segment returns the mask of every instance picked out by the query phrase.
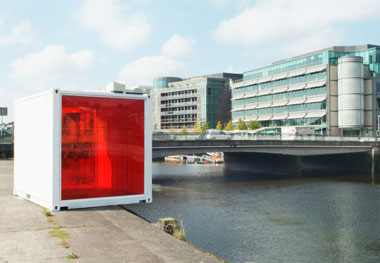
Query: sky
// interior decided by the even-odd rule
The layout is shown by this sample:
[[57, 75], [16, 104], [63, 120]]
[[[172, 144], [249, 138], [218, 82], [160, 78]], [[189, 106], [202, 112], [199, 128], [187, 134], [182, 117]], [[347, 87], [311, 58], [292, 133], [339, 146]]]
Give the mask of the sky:
[[174, 76], [184, 78], [222, 72], [242, 73], [249, 70], [269, 65], [274, 61], [336, 45], [380, 44], [380, 17], [377, 12], [380, 8], [380, 0], [308, 0], [119, 0], [67, 0], [63, 1], [35, 0], [0, 0], [0, 107], [9, 107], [9, 116], [4, 118], [4, 122], [14, 121], [14, 100], [35, 94], [54, 88], [69, 90], [99, 90], [112, 81], [124, 83], [128, 87], [139, 85], [153, 85], [153, 77], [166, 76]]

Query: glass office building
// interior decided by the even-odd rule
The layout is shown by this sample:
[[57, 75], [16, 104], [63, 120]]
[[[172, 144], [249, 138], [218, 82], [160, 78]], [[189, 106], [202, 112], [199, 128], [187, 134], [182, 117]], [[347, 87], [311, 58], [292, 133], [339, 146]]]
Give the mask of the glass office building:
[[185, 126], [192, 129], [197, 122], [200, 127], [207, 122], [211, 128], [215, 128], [218, 122], [227, 123], [231, 118], [231, 97], [230, 80], [242, 79], [243, 74], [222, 73], [209, 75], [184, 79], [169, 77], [161, 77], [154, 79], [154, 84], [152, 92], [152, 111], [153, 117], [152, 126], [153, 130], [167, 130], [173, 128], [178, 130]]
[[303, 126], [314, 127], [316, 133], [332, 135], [374, 135], [377, 129], [378, 110], [380, 102], [377, 98], [377, 93], [380, 89], [380, 46], [370, 45], [362, 45], [358, 46], [337, 46], [278, 61], [269, 66], [245, 72], [242, 79], [234, 81], [231, 85], [232, 91], [232, 119], [235, 124], [241, 119], [245, 121], [256, 120], [264, 127]]

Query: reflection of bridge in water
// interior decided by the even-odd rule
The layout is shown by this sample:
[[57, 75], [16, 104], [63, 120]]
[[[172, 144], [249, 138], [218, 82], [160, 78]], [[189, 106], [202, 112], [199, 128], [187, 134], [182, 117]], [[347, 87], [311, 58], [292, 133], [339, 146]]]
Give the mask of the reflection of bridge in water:
[[13, 143], [4, 142], [0, 142], [0, 158], [13, 158], [13, 147], [14, 147]]
[[168, 155], [187, 154], [197, 154], [207, 152], [224, 152], [228, 159], [238, 161], [242, 159], [246, 159], [246, 163], [256, 156], [262, 156], [266, 154], [271, 158], [275, 155], [280, 158], [285, 158], [285, 156], [293, 156], [306, 159], [306, 157], [310, 160], [315, 159], [319, 156], [326, 156], [326, 157], [346, 154], [367, 153], [366, 157], [367, 161], [372, 162], [372, 174], [379, 174], [380, 141], [375, 138], [365, 137], [361, 138], [355, 137], [334, 137], [314, 136], [296, 137], [284, 140], [279, 137], [270, 136], [264, 137], [255, 137], [248, 139], [241, 138], [228, 140], [200, 140], [193, 136], [177, 136], [170, 139], [153, 138], [153, 142], [152, 146], [153, 152], [153, 158], [161, 158]]

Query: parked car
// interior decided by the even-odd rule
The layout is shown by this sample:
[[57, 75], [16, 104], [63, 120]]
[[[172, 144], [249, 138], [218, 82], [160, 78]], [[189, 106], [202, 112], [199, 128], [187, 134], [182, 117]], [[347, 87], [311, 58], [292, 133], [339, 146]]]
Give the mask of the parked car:
[[208, 139], [213, 139], [224, 140], [231, 139], [231, 135], [229, 135], [222, 131], [214, 129], [210, 129], [205, 132], [205, 138]]

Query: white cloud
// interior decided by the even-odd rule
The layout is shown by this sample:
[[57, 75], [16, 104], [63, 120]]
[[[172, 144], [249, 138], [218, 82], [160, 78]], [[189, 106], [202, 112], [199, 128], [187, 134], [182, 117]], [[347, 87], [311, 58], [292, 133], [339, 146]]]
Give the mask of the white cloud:
[[186, 38], [179, 35], [175, 34], [169, 40], [164, 43], [161, 49], [161, 53], [166, 56], [171, 57], [177, 57], [192, 53], [192, 48], [195, 43], [195, 41], [191, 38]]
[[344, 36], [346, 30], [342, 29], [337, 30], [330, 27], [326, 27], [315, 31], [308, 34], [304, 36], [300, 36], [294, 41], [289, 40], [285, 42], [282, 51], [288, 54], [300, 54], [309, 52], [323, 48], [329, 47], [331, 46], [338, 45], [343, 42]]
[[228, 4], [229, 0], [211, 0], [212, 4], [216, 7], [218, 8], [222, 8], [226, 6]]
[[232, 0], [234, 1], [228, 0], [211, 0], [212, 5], [217, 8], [225, 8], [230, 4], [240, 10], [252, 5], [252, 2], [254, 2], [254, 0]]
[[140, 85], [153, 85], [153, 78], [163, 76], [170, 76], [178, 74], [183, 67], [182, 63], [176, 61], [167, 57], [159, 55], [161, 56], [148, 56], [140, 58], [133, 62], [123, 67], [120, 72], [118, 76], [120, 81], [124, 82], [127, 86]]
[[101, 40], [113, 48], [126, 51], [130, 50], [148, 42], [151, 31], [151, 26], [145, 16], [141, 13], [127, 13], [127, 7], [123, 5], [117, 0], [110, 0], [106, 1], [100, 0], [84, 0], [80, 6], [76, 11], [76, 16], [82, 26], [86, 29], [99, 33]]
[[39, 90], [48, 89], [52, 87], [70, 87], [74, 85], [74, 82], [86, 76], [88, 71], [94, 63], [95, 59], [92, 50], [84, 50], [72, 53], [71, 54], [67, 53], [64, 46], [54, 45], [49, 45], [39, 52], [26, 55], [25, 57], [14, 60], [11, 64], [11, 72], [9, 76], [12, 79], [24, 84], [31, 89]]
[[[30, 43], [32, 41], [33, 37], [33, 30], [30, 22], [28, 21], [23, 21], [18, 24], [13, 26], [8, 33], [4, 35], [0, 35], [0, 46], [14, 45], [15, 44], [26, 45]], [[1, 20], [0, 22], [0, 26], [2, 26]]]
[[[347, 0], [343, 2], [338, 0], [325, 0], [315, 1], [293, 0], [258, 0], [253, 6], [247, 8], [235, 17], [220, 22], [214, 34], [215, 40], [225, 43], [234, 43], [250, 45], [264, 44], [279, 41], [284, 41], [284, 50], [291, 50], [295, 43], [302, 42], [316, 46], [315, 41], [319, 42], [319, 48], [326, 47], [326, 44], [339, 42], [344, 36], [344, 25], [367, 19], [378, 18], [378, 12], [377, 11], [380, 7], [380, 2], [376, 0], [362, 0], [359, 8], [352, 8], [358, 5], [356, 0]], [[322, 37], [320, 40], [315, 36]]]

